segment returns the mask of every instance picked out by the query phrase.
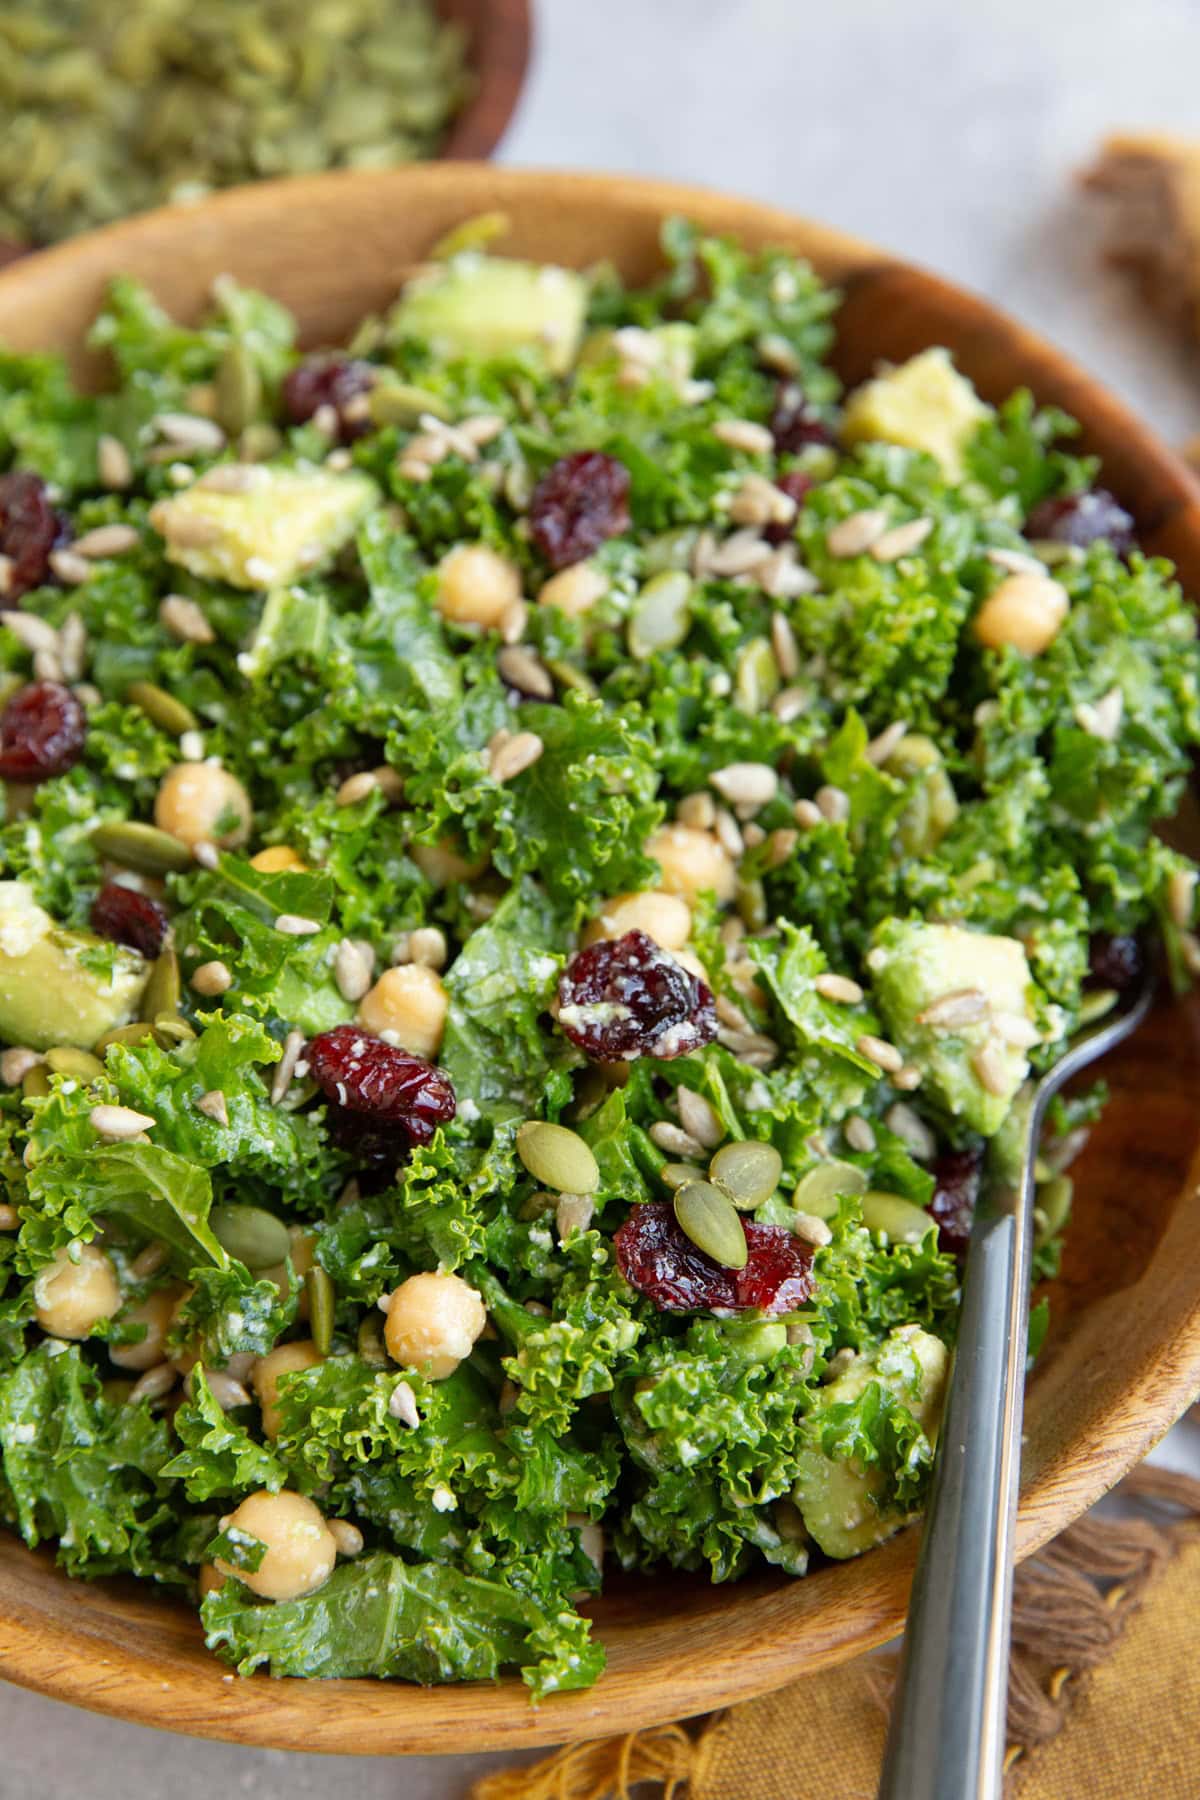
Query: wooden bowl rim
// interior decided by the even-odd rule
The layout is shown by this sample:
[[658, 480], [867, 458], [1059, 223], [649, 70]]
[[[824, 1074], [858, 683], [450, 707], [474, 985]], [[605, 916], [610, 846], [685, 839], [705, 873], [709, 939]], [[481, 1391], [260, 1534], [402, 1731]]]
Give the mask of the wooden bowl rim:
[[[748, 1584], [745, 1605], [716, 1621], [705, 1658], [691, 1659], [686, 1621], [670, 1669], [605, 1677], [588, 1693], [562, 1695], [534, 1710], [517, 1680], [429, 1690], [369, 1681], [232, 1680], [213, 1659], [210, 1675], [187, 1655], [112, 1644], [79, 1588], [71, 1628], [53, 1623], [25, 1591], [0, 1600], [0, 1676], [44, 1694], [131, 1721], [244, 1744], [348, 1754], [450, 1753], [557, 1743], [651, 1725], [744, 1700], [885, 1642], [901, 1628], [915, 1554], [916, 1532], [908, 1530], [850, 1567], [868, 1572], [830, 1626], [806, 1643], [807, 1620], [789, 1630], [785, 1597], [794, 1588]], [[1200, 569], [1200, 482], [1132, 413], [1061, 353], [982, 299], [841, 232], [768, 206], [695, 187], [615, 176], [500, 169], [487, 165], [432, 163], [400, 170], [330, 174], [227, 190], [194, 207], [162, 208], [55, 246], [0, 273], [0, 298], [36, 306], [38, 288], [120, 267], [127, 247], [219, 217], [225, 232], [260, 233], [281, 204], [317, 212], [362, 201], [397, 207], [416, 192], [452, 203], [464, 215], [505, 205], [590, 206], [626, 215], [645, 228], [674, 212], [694, 216], [709, 229], [745, 235], [755, 243], [803, 240], [804, 252], [848, 297], [882, 280], [907, 281], [935, 298], [950, 299], [972, 326], [999, 336], [1017, 381], [1070, 387], [1108, 427], [1124, 433], [1159, 502], [1142, 526], [1153, 535], [1171, 525]], [[1022, 1492], [1017, 1554], [1028, 1556], [1081, 1514], [1137, 1463], [1186, 1408], [1200, 1385], [1200, 1280], [1171, 1316], [1170, 1355], [1149, 1356], [1106, 1415], [1103, 1447], [1048, 1460]], [[67, 1583], [45, 1557], [9, 1540], [0, 1544], [0, 1560], [30, 1572], [30, 1582]], [[1167, 1226], [1151, 1267], [1186, 1253], [1182, 1205]], [[821, 1569], [799, 1586], [836, 1585], [840, 1567]], [[1199, 1159], [1182, 1189], [1195, 1207]], [[150, 1642], [154, 1613], [145, 1602], [137, 1616]]]
[[434, 160], [481, 161], [489, 157], [506, 134], [521, 97], [530, 61], [533, 39], [531, 0], [482, 0], [480, 5], [472, 8], [469, 60], [477, 83], [475, 91], [452, 121], [445, 141]]

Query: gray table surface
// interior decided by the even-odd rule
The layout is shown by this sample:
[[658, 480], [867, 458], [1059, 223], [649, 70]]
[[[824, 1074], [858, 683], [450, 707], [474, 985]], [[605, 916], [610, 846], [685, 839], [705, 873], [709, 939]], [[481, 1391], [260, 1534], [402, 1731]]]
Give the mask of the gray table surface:
[[[502, 159], [523, 166], [592, 168], [675, 178], [760, 197], [867, 237], [981, 290], [1061, 344], [1178, 442], [1200, 429], [1200, 379], [1148, 323], [1120, 283], [1097, 269], [1095, 212], [1072, 191], [1071, 178], [1106, 129], [1118, 125], [1198, 130], [1194, 75], [1200, 59], [1200, 6], [1186, 0], [942, 0], [536, 0], [540, 33], [531, 78]], [[331, 1759], [194, 1742], [86, 1715], [9, 1687], [0, 1689], [0, 1800], [120, 1800], [167, 1792], [176, 1800], [242, 1795], [257, 1800], [463, 1800], [472, 1779], [505, 1758]], [[1200, 1472], [1200, 1432], [1182, 1425], [1157, 1453], [1162, 1460]]]

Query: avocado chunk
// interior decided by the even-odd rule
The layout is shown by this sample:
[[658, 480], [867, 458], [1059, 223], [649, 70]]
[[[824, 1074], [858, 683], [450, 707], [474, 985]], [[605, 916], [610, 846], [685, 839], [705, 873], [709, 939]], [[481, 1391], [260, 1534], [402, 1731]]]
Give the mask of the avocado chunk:
[[67, 1045], [90, 1050], [103, 1034], [132, 1018], [149, 977], [150, 965], [134, 951], [110, 943], [90, 933], [62, 928], [37, 904], [27, 883], [0, 881], [0, 1039], [39, 1050]]
[[934, 347], [883, 373], [857, 389], [846, 402], [841, 435], [846, 444], [881, 441], [927, 452], [937, 460], [949, 480], [958, 481], [963, 475], [963, 449], [992, 409], [980, 401], [971, 383], [955, 369], [946, 349]]
[[378, 496], [373, 482], [357, 471], [337, 473], [324, 469], [277, 469], [248, 464], [249, 485], [242, 491], [228, 491], [222, 486], [206, 487], [204, 477], [181, 493], [158, 501], [150, 511], [150, 523], [164, 536], [167, 558], [195, 575], [247, 589], [272, 589], [326, 564], [351, 536]]
[[1039, 1037], [1031, 1011], [1031, 977], [1024, 947], [1016, 938], [981, 933], [964, 926], [891, 920], [878, 927], [868, 959], [876, 1001], [890, 1036], [910, 1062], [922, 1070], [931, 1089], [949, 1112], [985, 1136], [996, 1133], [1030, 1068], [1025, 1049]]
[[[877, 1504], [885, 1483], [881, 1470], [864, 1469], [853, 1460], [834, 1459], [816, 1447], [808, 1447], [797, 1458], [798, 1475], [792, 1494], [811, 1536], [827, 1555], [841, 1559], [854, 1556], [887, 1538], [908, 1522], [909, 1515], [882, 1511]], [[821, 1408], [857, 1400], [871, 1381], [878, 1382], [906, 1407], [931, 1441], [936, 1442], [942, 1411], [950, 1355], [942, 1341], [912, 1324], [895, 1329], [875, 1350], [861, 1355], [821, 1391]]]
[[542, 265], [466, 252], [419, 274], [408, 284], [393, 310], [389, 324], [396, 337], [422, 339], [438, 357], [494, 358], [529, 347], [540, 348], [550, 373], [562, 375], [572, 367], [578, 352], [587, 302], [587, 284], [579, 274], [554, 265]]

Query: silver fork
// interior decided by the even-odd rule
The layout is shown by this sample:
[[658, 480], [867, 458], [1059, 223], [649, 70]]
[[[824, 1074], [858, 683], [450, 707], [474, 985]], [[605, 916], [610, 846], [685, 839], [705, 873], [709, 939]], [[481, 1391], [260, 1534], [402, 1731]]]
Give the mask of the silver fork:
[[1018, 1493], [1033, 1231], [1034, 1162], [1046, 1105], [1067, 1080], [1121, 1042], [1144, 1020], [1153, 996], [1153, 980], [1147, 976], [1115, 1012], [1082, 1031], [1045, 1075], [1022, 1090], [1005, 1125], [989, 1146], [968, 1252], [957, 1344], [910, 1604], [901, 1667], [878, 1794], [879, 1800], [999, 1800], [1002, 1788], [1015, 1526]]

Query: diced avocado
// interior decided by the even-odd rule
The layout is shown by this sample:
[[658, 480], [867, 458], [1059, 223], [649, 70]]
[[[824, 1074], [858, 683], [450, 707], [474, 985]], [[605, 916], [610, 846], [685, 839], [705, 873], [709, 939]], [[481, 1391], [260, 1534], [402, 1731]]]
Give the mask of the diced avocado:
[[0, 881], [0, 1039], [39, 1050], [68, 1045], [90, 1050], [103, 1034], [132, 1018], [150, 974], [150, 965], [132, 950], [110, 944], [90, 933], [63, 929], [35, 902], [27, 883]]
[[408, 284], [391, 314], [390, 327], [397, 336], [422, 339], [438, 356], [494, 358], [531, 346], [540, 347], [550, 372], [563, 375], [573, 364], [579, 347], [587, 301], [587, 284], [579, 274], [554, 265], [540, 265], [468, 252], [421, 273]]
[[997, 1132], [1030, 1068], [1021, 1039], [1036, 1040], [1031, 1009], [1031, 976], [1023, 945], [1015, 938], [982, 933], [963, 926], [892, 920], [879, 926], [868, 958], [875, 998], [889, 1034], [909, 1062], [923, 1071], [929, 1086], [948, 1111], [987, 1137]]
[[[835, 1460], [813, 1446], [802, 1451], [797, 1459], [798, 1477], [792, 1494], [812, 1537], [825, 1553], [839, 1559], [854, 1556], [884, 1540], [907, 1522], [907, 1515], [880, 1511], [875, 1502], [884, 1484], [879, 1470], [864, 1470], [853, 1461]], [[897, 1328], [875, 1351], [861, 1355], [822, 1390], [821, 1407], [855, 1401], [873, 1379], [892, 1392], [912, 1414], [933, 1443], [936, 1439], [941, 1417], [949, 1359], [944, 1343], [914, 1325]]]
[[251, 464], [252, 482], [242, 491], [228, 491], [222, 486], [207, 487], [202, 479], [183, 492], [155, 503], [149, 520], [164, 538], [168, 558], [199, 577], [222, 580], [240, 588], [268, 589], [285, 584], [329, 561], [349, 538], [378, 496], [373, 482], [357, 471], [337, 473], [324, 469], [276, 469]]
[[955, 369], [946, 349], [934, 347], [885, 372], [858, 388], [848, 399], [843, 416], [842, 435], [845, 444], [881, 441], [929, 452], [938, 461], [949, 480], [959, 480], [963, 474], [963, 448], [991, 411], [979, 398], [970, 382]]

